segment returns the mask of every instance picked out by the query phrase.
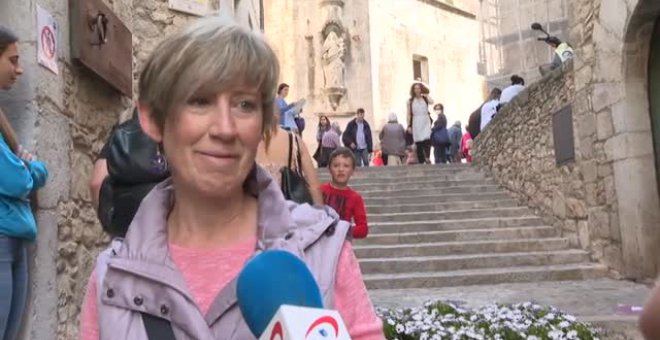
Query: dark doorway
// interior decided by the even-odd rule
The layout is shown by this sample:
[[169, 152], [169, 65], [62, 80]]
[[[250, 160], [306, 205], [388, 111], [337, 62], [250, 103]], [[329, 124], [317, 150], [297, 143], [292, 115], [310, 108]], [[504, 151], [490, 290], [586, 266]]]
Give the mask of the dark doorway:
[[649, 61], [648, 78], [649, 90], [648, 88], [649, 96], [652, 130], [654, 144], [657, 182], [660, 190], [660, 19], [658, 19], [655, 24], [654, 31], [652, 36]]

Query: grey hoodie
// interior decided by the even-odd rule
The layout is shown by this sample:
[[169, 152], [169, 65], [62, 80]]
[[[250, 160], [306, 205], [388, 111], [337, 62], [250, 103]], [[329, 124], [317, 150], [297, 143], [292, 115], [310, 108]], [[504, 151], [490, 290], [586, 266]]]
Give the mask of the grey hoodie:
[[[130, 227], [125, 239], [121, 242], [113, 242], [113, 246], [99, 256], [96, 269], [99, 285], [98, 307], [100, 340], [118, 339], [147, 340], [141, 313], [146, 313], [170, 320], [177, 340], [192, 339], [206, 340], [229, 339], [254, 339], [243, 319], [237, 304], [236, 281], [232, 281], [218, 294], [205, 316], [201, 314], [182, 276], [169, 256], [167, 239], [166, 220], [172, 204], [173, 192], [171, 181], [167, 180], [157, 186], [143, 201]], [[341, 250], [350, 227], [348, 223], [340, 220], [334, 210], [295, 204], [285, 200], [277, 183], [261, 167], [256, 167], [246, 183], [246, 190], [258, 197], [258, 241], [256, 253], [269, 249], [280, 249], [289, 251], [302, 259], [312, 271], [321, 290], [326, 308], [332, 308], [336, 268]]]

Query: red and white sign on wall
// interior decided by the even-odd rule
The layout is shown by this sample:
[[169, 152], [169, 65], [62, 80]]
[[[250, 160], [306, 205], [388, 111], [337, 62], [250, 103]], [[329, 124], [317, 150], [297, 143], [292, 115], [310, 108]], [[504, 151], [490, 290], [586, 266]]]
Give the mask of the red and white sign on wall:
[[59, 74], [57, 62], [57, 25], [53, 16], [37, 4], [37, 25], [38, 29], [37, 36], [37, 52], [39, 65], [40, 64], [54, 73]]

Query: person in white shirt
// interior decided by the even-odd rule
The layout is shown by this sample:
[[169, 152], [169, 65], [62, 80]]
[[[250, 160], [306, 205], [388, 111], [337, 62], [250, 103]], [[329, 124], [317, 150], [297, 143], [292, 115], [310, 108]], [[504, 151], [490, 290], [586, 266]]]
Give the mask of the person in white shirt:
[[499, 101], [501, 106], [509, 102], [516, 96], [525, 89], [525, 82], [523, 78], [517, 75], [513, 75], [511, 78], [512, 85], [508, 86], [503, 90]]
[[494, 88], [491, 92], [487, 100], [484, 104], [481, 109], [481, 122], [480, 126], [482, 132], [497, 112], [497, 109], [499, 104], [499, 100], [502, 92], [499, 88]]

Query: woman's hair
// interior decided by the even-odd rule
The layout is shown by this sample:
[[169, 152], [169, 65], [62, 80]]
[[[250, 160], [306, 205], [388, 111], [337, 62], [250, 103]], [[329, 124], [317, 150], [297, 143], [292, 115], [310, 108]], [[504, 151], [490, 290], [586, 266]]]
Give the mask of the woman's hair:
[[341, 136], [342, 132], [340, 127], [338, 123], [337, 122], [333, 122], [331, 125], [331, 129], [335, 131], [337, 134]]
[[396, 123], [398, 122], [398, 118], [396, 113], [393, 112], [389, 114], [388, 118], [388, 122], [391, 123]]
[[1, 109], [0, 111], [0, 133], [12, 152], [17, 153], [19, 146], [17, 137], [6, 116]]
[[414, 89], [416, 85], [419, 85], [421, 90], [421, 93], [424, 94], [424, 93], [427, 94], [429, 93], [429, 90], [423, 83], [419, 82], [414, 82], [410, 88], [410, 97], [411, 99], [415, 97], [415, 94]]
[[439, 109], [444, 111], [444, 107], [443, 104], [439, 103], [438, 103], [434, 105], [433, 109], [436, 110], [439, 108]]
[[3, 54], [10, 45], [15, 43], [19, 40], [17, 36], [9, 29], [1, 25], [0, 26], [0, 55]]
[[291, 87], [289, 85], [285, 83], [281, 83], [281, 85], [280, 83], [277, 89], [277, 94], [279, 95], [282, 91], [283, 89]]
[[321, 125], [322, 118], [325, 118], [327, 122], [326, 126], [326, 130], [330, 128], [331, 126], [331, 122], [328, 117], [324, 115], [320, 115], [319, 118], [318, 128], [319, 130], [323, 128]]
[[[5, 114], [0, 109], [0, 133], [9, 147], [14, 153], [18, 152], [18, 139]], [[1, 25], [0, 26], [0, 55], [4, 54], [4, 53], [11, 44], [18, 42], [18, 37], [9, 29]]]
[[490, 93], [490, 94], [488, 98], [490, 100], [499, 99], [502, 93], [502, 90], [498, 88], [494, 88]]
[[523, 78], [517, 75], [514, 75], [510, 78], [512, 85], [525, 85], [525, 82]]
[[163, 40], [149, 57], [139, 79], [139, 101], [151, 107], [152, 118], [162, 131], [166, 120], [174, 115], [178, 107], [196, 95], [204, 96], [226, 91], [238, 86], [257, 86], [260, 94], [263, 116], [262, 132], [266, 132], [274, 119], [276, 89], [280, 71], [279, 62], [274, 52], [262, 37], [236, 24], [231, 19], [224, 17], [213, 16], [201, 19], [179, 32]]

